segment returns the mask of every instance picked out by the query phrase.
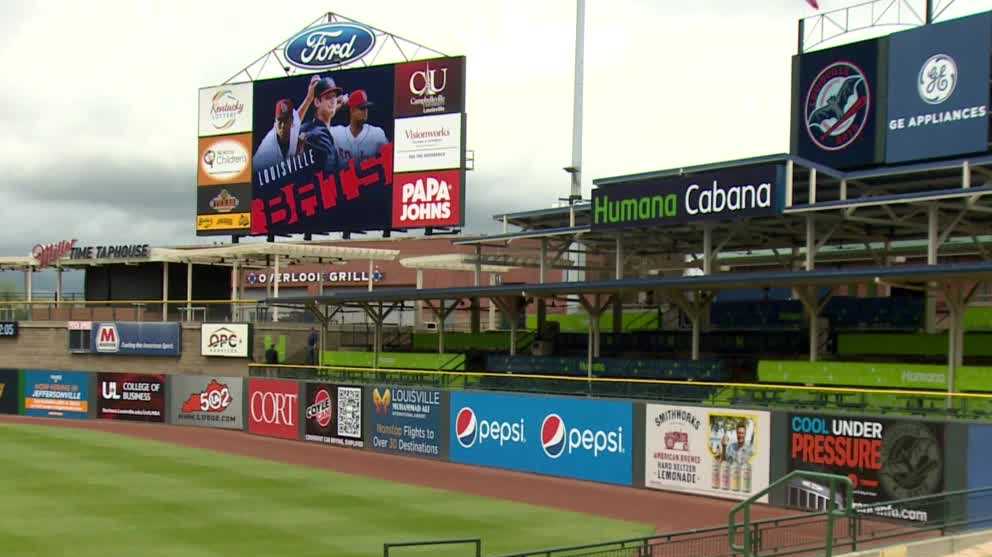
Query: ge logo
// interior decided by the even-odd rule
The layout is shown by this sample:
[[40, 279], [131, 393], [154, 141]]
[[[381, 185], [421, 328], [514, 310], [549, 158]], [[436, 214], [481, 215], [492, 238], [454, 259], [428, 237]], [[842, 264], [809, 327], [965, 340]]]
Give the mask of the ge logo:
[[956, 62], [949, 55], [939, 54], [931, 57], [925, 62], [920, 71], [917, 84], [920, 97], [923, 101], [929, 104], [940, 104], [947, 100], [953, 93], [958, 79]]

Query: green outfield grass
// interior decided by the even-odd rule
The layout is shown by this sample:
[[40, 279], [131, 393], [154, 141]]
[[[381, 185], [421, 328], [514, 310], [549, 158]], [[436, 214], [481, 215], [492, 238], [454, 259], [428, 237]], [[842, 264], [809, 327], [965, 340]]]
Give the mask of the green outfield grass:
[[[483, 537], [486, 556], [550, 546], [592, 542], [651, 534], [653, 527], [532, 506], [235, 456], [90, 431], [18, 424], [0, 424], [0, 552], [4, 557], [70, 555], [74, 557], [104, 557], [130, 555], [149, 557], [247, 557], [251, 556], [338, 557], [382, 555], [382, 542], [459, 537]], [[408, 555], [471, 555], [465, 547], [460, 552], [439, 550], [396, 552], [397, 557]], [[339, 449], [327, 449], [330, 460]]]

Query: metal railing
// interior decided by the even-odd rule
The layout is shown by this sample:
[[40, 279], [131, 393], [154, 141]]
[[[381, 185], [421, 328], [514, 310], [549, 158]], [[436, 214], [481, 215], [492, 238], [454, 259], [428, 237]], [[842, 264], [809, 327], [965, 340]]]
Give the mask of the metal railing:
[[249, 364], [249, 375], [328, 381], [346, 381], [370, 384], [387, 382], [399, 385], [454, 389], [470, 389], [646, 400], [725, 408], [729, 407], [800, 412], [824, 412], [871, 414], [889, 416], [914, 416], [992, 422], [992, 393], [950, 393], [943, 391], [825, 387], [766, 384], [569, 376], [480, 371], [447, 371], [377, 367], [320, 366]]
[[471, 538], [469, 539], [457, 539], [413, 542], [385, 543], [383, 547], [383, 557], [390, 557], [390, 555], [396, 555], [397, 551], [392, 551], [399, 548], [433, 548], [432, 551], [444, 546], [461, 545], [470, 545], [474, 546], [474, 553], [475, 557], [482, 557], [482, 543], [480, 538]]
[[[854, 515], [845, 520], [834, 521], [828, 538], [829, 513], [825, 511], [757, 521], [750, 524], [750, 538], [754, 555], [759, 557], [780, 556], [820, 556], [828, 546], [853, 551], [929, 538], [967, 530], [992, 527], [992, 487], [987, 487], [858, 506]], [[722, 525], [709, 528], [683, 531], [602, 543], [543, 549], [510, 554], [502, 557], [735, 557], [742, 554], [732, 550], [728, 541], [728, 526]], [[738, 530], [733, 540], [739, 545], [744, 543], [745, 533]], [[914, 520], [894, 519], [892, 515], [912, 516]]]

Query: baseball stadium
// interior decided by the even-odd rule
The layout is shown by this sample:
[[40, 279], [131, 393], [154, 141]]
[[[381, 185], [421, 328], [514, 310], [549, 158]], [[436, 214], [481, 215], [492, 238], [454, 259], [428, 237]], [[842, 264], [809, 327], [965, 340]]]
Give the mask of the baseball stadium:
[[[576, 0], [572, 190], [557, 205], [493, 213], [489, 233], [468, 233], [475, 155], [467, 146], [471, 54], [452, 55], [334, 12], [323, 14], [221, 83], [198, 90], [195, 235], [214, 242], [155, 246], [125, 233], [116, 245], [58, 236], [24, 244], [31, 254], [0, 257], [0, 271], [23, 275], [23, 288], [0, 299], [0, 555], [220, 555], [557, 557], [992, 556], [992, 157], [989, 107], [992, 77], [992, 11], [946, 17], [949, 1], [875, 0], [822, 10], [797, 22], [797, 46], [775, 71], [791, 75], [790, 151], [592, 179], [591, 197], [582, 197], [582, 63], [586, 40], [585, 0]], [[82, 275], [80, 292], [64, 285], [63, 273]], [[55, 277], [53, 290], [34, 288], [41, 272]]]

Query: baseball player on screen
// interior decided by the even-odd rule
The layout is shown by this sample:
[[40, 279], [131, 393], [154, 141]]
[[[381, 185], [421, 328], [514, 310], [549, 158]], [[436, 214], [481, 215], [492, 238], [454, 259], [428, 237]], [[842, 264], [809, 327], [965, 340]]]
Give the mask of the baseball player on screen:
[[330, 126], [330, 122], [339, 108], [341, 88], [337, 86], [331, 76], [317, 79], [314, 87], [315, 97], [314, 104], [316, 116], [301, 127], [301, 139], [306, 147], [314, 151], [318, 159], [318, 163], [326, 173], [334, 173], [342, 167]]
[[261, 142], [253, 158], [253, 168], [257, 171], [274, 166], [300, 153], [301, 149], [299, 138], [300, 134], [301, 122], [314, 99], [315, 86], [320, 77], [314, 75], [309, 84], [307, 94], [300, 106], [294, 109], [293, 101], [289, 99], [280, 99], [275, 105], [275, 120], [272, 128], [267, 133]]
[[389, 142], [382, 128], [368, 124], [368, 108], [374, 104], [369, 101], [365, 90], [357, 89], [348, 95], [349, 121], [349, 126], [338, 125], [331, 128], [341, 166], [346, 167], [352, 159], [357, 164], [366, 159], [378, 156], [382, 146]]

